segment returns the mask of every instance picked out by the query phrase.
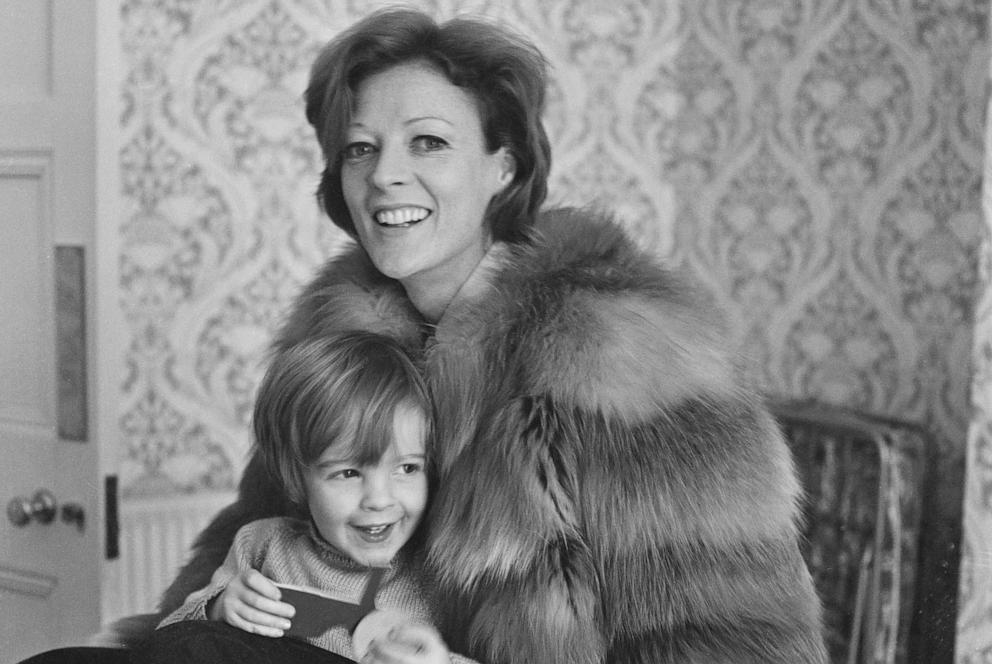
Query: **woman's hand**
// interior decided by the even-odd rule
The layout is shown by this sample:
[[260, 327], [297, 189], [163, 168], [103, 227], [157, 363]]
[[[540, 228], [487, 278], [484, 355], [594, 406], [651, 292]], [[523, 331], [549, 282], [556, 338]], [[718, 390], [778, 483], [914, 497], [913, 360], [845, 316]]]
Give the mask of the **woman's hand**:
[[296, 611], [292, 605], [280, 601], [280, 592], [273, 582], [256, 570], [251, 569], [243, 572], [233, 579], [208, 608], [208, 617], [212, 620], [221, 620], [245, 631], [271, 637], [281, 637], [290, 626], [290, 620]]
[[448, 649], [437, 630], [427, 624], [410, 621], [392, 628], [388, 633], [372, 641], [360, 664], [450, 664], [450, 658]]

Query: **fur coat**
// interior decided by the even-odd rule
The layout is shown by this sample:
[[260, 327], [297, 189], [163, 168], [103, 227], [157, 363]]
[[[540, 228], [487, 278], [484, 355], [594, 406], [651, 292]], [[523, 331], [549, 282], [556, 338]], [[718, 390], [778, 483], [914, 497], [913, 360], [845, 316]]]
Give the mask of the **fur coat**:
[[[305, 337], [358, 328], [387, 334], [401, 340], [422, 362], [437, 403], [439, 470], [427, 527], [427, 554], [441, 602], [449, 609], [443, 631], [451, 649], [493, 664], [749, 664], [825, 664], [818, 600], [798, 548], [798, 485], [783, 437], [759, 399], [742, 384], [717, 317], [697, 294], [639, 249], [611, 221], [584, 210], [556, 210], [543, 214], [529, 242], [504, 247], [500, 260], [471, 295], [457, 297], [436, 327], [425, 324], [398, 283], [379, 274], [357, 246], [330, 262], [300, 296], [275, 345], [275, 351]], [[239, 501], [222, 512], [197, 539], [193, 558], [161, 600], [163, 615], [176, 608], [189, 592], [205, 585], [243, 522], [289, 511], [255, 459], [242, 476]]]

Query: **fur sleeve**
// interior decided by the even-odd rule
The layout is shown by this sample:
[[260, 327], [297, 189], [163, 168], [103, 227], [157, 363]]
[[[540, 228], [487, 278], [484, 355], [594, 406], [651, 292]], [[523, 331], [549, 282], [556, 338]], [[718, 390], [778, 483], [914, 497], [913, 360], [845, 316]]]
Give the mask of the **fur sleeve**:
[[787, 449], [776, 426], [757, 398], [742, 387], [718, 323], [691, 291], [638, 252], [611, 226], [582, 227], [583, 218], [565, 218], [582, 244], [555, 244], [554, 227], [546, 243], [534, 243], [504, 273], [487, 306], [486, 338], [479, 351], [487, 382], [475, 435], [449, 464], [436, 498], [430, 559], [456, 613], [469, 618], [453, 628], [466, 636], [468, 652], [481, 660], [508, 664], [543, 662], [690, 664], [819, 664], [827, 661], [821, 636], [819, 604], [798, 548], [797, 509], [798, 486]]

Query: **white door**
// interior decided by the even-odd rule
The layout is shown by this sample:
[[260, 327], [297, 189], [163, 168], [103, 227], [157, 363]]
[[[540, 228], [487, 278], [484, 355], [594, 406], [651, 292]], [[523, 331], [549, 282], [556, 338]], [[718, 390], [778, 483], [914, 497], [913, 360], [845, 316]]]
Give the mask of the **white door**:
[[99, 629], [103, 521], [94, 374], [96, 342], [94, 276], [96, 198], [95, 79], [95, 0], [0, 0], [0, 500], [7, 511], [0, 519], [0, 662], [6, 664], [57, 646], [81, 643]]

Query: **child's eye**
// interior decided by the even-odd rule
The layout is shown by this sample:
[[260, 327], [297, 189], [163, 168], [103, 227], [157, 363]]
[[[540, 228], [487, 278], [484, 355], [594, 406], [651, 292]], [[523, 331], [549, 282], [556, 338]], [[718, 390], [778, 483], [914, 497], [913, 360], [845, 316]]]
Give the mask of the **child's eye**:
[[406, 464], [401, 464], [400, 469], [401, 473], [407, 475], [417, 474], [423, 470], [423, 465], [419, 463], [404, 463]]
[[357, 469], [351, 468], [347, 468], [332, 472], [328, 475], [329, 479], [350, 479], [360, 477], [360, 473]]

